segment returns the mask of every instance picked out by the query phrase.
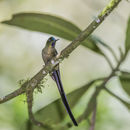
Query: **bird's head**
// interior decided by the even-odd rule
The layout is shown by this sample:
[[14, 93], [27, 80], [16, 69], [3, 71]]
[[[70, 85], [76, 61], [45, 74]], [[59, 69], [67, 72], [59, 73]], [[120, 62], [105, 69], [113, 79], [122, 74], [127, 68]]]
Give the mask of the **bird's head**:
[[56, 41], [60, 40], [58, 39], [53, 38], [55, 37], [51, 37], [47, 40], [46, 45], [50, 47], [55, 47]]

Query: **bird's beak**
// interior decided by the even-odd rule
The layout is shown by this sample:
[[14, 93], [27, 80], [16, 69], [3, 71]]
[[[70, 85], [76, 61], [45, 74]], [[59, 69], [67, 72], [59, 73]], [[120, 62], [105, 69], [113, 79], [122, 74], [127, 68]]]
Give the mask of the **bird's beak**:
[[60, 39], [56, 39], [55, 42], [59, 40]]

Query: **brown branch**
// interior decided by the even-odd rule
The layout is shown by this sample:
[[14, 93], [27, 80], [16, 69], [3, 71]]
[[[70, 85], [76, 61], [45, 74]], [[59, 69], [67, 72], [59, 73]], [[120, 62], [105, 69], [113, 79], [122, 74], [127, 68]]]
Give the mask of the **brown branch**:
[[34, 124], [40, 127], [46, 128], [50, 128], [48, 125], [44, 124], [43, 123], [36, 120], [34, 116], [32, 111], [33, 103], [33, 95], [34, 89], [32, 89], [29, 85], [26, 89], [27, 102], [28, 108], [28, 112], [30, 121]]
[[22, 87], [9, 94], [2, 98], [0, 98], [0, 104], [1, 104], [9, 100], [22, 94], [25, 92], [25, 89]]
[[112, 70], [113, 70], [113, 66], [107, 55], [106, 56], [103, 52], [103, 55], [109, 65], [111, 69]]
[[34, 88], [33, 90], [28, 87], [27, 86], [26, 94], [27, 98], [28, 112], [30, 121], [33, 121], [31, 122], [38, 126], [42, 126], [43, 128], [43, 124], [40, 122], [36, 121], [32, 112], [33, 100], [33, 94]]
[[97, 100], [93, 109], [93, 112], [91, 121], [91, 125], [89, 130], [94, 130], [96, 121], [96, 117], [97, 105]]

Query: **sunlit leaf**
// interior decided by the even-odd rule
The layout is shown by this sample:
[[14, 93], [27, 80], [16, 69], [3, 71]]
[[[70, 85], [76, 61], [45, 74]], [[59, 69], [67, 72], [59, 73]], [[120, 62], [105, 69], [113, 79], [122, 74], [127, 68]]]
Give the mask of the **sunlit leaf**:
[[[29, 13], [21, 13], [13, 15], [13, 16], [11, 20], [3, 21], [2, 23], [19, 27], [30, 30], [35, 31], [51, 34], [68, 40], [71, 41], [78, 36], [81, 31], [77, 26], [66, 20], [55, 16], [45, 14]], [[82, 42], [82, 46], [83, 45], [88, 48], [100, 54], [102, 54], [100, 50], [96, 44], [96, 42], [91, 38], [93, 37], [89, 37], [88, 39]]]
[[130, 48], [130, 18], [129, 18], [127, 26], [126, 36], [125, 45], [125, 46], [127, 52]]
[[122, 76], [120, 76], [120, 80], [122, 87], [126, 93], [130, 96], [130, 74], [124, 74], [126, 73], [122, 74]]

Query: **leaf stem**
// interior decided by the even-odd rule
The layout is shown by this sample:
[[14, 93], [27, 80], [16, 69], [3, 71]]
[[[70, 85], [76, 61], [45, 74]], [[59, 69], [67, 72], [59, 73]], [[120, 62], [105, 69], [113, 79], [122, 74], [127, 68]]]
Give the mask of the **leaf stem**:
[[109, 93], [109, 94], [117, 99], [121, 102], [129, 109], [130, 109], [130, 103], [129, 103], [125, 101], [121, 98], [113, 93], [113, 92], [108, 89], [109, 88], [104, 87], [104, 90]]
[[108, 57], [104, 54], [103, 55], [109, 65], [111, 69], [112, 70], [113, 70], [113, 66], [111, 62]]

